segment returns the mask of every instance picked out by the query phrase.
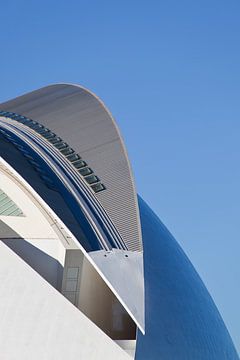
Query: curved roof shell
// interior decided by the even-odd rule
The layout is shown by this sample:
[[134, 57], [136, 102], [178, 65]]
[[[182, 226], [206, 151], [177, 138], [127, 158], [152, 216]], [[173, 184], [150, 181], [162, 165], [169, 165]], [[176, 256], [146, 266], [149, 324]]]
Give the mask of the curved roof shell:
[[59, 136], [71, 146], [87, 163], [92, 168], [107, 189], [95, 194], [101, 204], [108, 214], [123, 240], [128, 250], [135, 251], [142, 251], [141, 231], [135, 187], [132, 174], [127, 154], [120, 133], [112, 116], [101, 101], [91, 92], [77, 85], [61, 84], [48, 86], [3, 103], [0, 106], [1, 110], [13, 112], [30, 118], [47, 127]]
[[145, 304], [145, 335], [138, 331], [135, 360], [151, 359], [212, 360], [239, 360], [231, 338], [218, 310], [201, 279], [185, 254], [171, 234], [145, 202], [139, 196], [139, 203], [143, 238], [144, 260]]
[[[70, 231], [85, 250], [91, 262], [135, 321], [138, 327], [137, 343], [135, 359], [161, 358], [166, 359], [202, 359], [206, 360], [231, 359], [239, 359], [229, 334], [219, 313], [207, 290], [193, 267], [175, 240], [153, 212], [141, 199], [137, 200], [132, 174], [124, 145], [114, 120], [102, 102], [93, 94], [87, 90], [75, 85], [60, 84], [48, 86], [4, 103], [0, 105], [0, 110], [16, 113], [34, 120], [48, 128], [64, 140], [83, 158], [99, 177], [106, 189], [96, 193], [89, 188], [92, 197], [99, 202], [114, 224], [124, 243], [124, 248], [112, 246], [107, 250], [90, 244], [90, 223], [84, 224], [84, 212], [79, 217], [80, 209], [69, 195], [68, 181], [70, 177], [62, 178], [62, 184], [56, 184], [62, 172], [53, 172], [59, 166], [51, 167], [53, 183], [53, 188], [45, 181], [38, 174], [49, 165], [46, 153], [37, 156], [39, 147], [32, 148], [25, 140], [34, 140], [34, 131], [23, 124], [14, 122], [14, 114], [11, 119], [4, 115], [0, 120], [2, 129], [0, 133], [0, 154], [26, 181], [50, 207], [53, 211]], [[53, 162], [64, 160], [55, 148]], [[12, 140], [5, 136], [9, 130], [12, 134]], [[29, 162], [29, 155], [36, 157]], [[142, 269], [142, 260], [144, 260], [144, 273]], [[26, 145], [29, 149], [32, 153], [26, 152]], [[143, 254], [141, 229], [143, 234]], [[140, 209], [141, 227], [140, 222], [138, 204]], [[81, 192], [81, 184], [77, 183]]]

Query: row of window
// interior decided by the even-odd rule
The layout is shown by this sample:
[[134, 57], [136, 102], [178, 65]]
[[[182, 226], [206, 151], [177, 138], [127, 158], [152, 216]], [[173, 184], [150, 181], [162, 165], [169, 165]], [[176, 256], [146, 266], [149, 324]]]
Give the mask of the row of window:
[[104, 185], [101, 183], [99, 178], [93, 173], [93, 171], [81, 157], [65, 142], [62, 139], [49, 129], [35, 121], [25, 117], [12, 112], [0, 111], [0, 116], [8, 117], [21, 123], [27, 126], [35, 131], [47, 140], [65, 156], [72, 164], [78, 172], [79, 174], [83, 176], [85, 181], [89, 184], [95, 193], [99, 192], [106, 189]]

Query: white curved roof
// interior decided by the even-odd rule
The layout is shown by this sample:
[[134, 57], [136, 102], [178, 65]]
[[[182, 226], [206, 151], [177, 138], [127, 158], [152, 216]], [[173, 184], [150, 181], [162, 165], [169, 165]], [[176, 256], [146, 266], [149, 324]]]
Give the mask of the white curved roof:
[[111, 115], [102, 102], [93, 94], [87, 90], [79, 86], [66, 84], [57, 84], [48, 86], [8, 101], [0, 105], [1, 110], [14, 112], [20, 115], [23, 115], [37, 121], [47, 127], [58, 135], [65, 141], [85, 160], [107, 189], [95, 194], [100, 202], [107, 212], [128, 248], [130, 250], [142, 251], [141, 229], [138, 210], [138, 206], [133, 178], [128, 158], [121, 136]]

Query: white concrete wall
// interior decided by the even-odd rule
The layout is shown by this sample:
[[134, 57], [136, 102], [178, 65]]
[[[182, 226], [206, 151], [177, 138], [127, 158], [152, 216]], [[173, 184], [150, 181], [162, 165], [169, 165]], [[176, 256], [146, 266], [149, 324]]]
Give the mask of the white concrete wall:
[[122, 305], [95, 269], [86, 258], [84, 258], [81, 277], [80, 281], [78, 301], [77, 306], [85, 314], [110, 336], [113, 340], [120, 339], [136, 339], [136, 325]]
[[88, 360], [119, 360], [130, 359], [129, 355], [117, 345], [76, 308], [4, 244], [0, 241], [0, 355], [1, 360], [67, 360], [79, 359]]
[[26, 190], [22, 184], [17, 182], [15, 178], [0, 168], [0, 187], [17, 205], [23, 212], [24, 216], [19, 217], [13, 216], [0, 216], [0, 240], [2, 241], [40, 274], [52, 285], [57, 289], [61, 290], [62, 275], [65, 256], [65, 248], [63, 244], [60, 240], [49, 217], [45, 214], [43, 209], [30, 193]]

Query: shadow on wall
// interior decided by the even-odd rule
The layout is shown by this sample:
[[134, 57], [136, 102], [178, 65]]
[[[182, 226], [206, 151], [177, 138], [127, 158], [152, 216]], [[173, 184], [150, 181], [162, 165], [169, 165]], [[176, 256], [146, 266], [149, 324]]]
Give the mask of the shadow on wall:
[[41, 250], [24, 239], [10, 227], [2, 221], [0, 221], [0, 240], [31, 267], [49, 283], [55, 288], [61, 292], [62, 279], [63, 275], [63, 268], [59, 261], [53, 257], [47, 254]]

